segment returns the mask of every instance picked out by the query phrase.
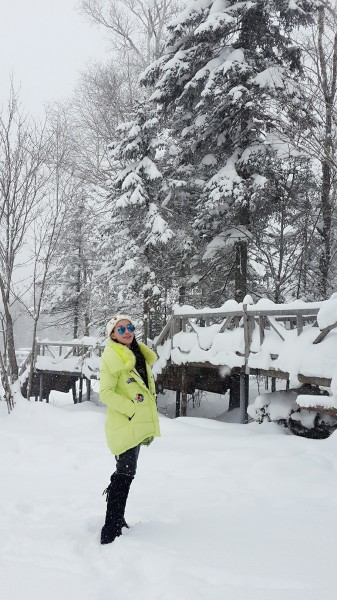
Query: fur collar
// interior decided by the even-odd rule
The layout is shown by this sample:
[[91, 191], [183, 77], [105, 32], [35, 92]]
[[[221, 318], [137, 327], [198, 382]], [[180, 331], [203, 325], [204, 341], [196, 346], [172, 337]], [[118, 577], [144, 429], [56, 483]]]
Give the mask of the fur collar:
[[[104, 352], [107, 359], [109, 356], [110, 366], [114, 372], [123, 371], [131, 371], [135, 366], [135, 357], [132, 351], [125, 345], [117, 343], [110, 339], [108, 339]], [[141, 342], [138, 342], [141, 351], [147, 364], [152, 365], [157, 359], [155, 352]]]

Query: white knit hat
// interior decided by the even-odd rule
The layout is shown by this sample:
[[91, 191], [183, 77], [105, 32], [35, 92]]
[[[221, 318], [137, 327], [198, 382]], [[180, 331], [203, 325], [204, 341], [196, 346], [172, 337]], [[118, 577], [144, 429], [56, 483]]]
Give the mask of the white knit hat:
[[132, 322], [132, 318], [128, 315], [122, 314], [118, 314], [113, 316], [112, 316], [106, 326], [106, 334], [109, 338], [111, 333], [114, 329], [117, 323], [122, 320], [128, 320], [131, 324]]

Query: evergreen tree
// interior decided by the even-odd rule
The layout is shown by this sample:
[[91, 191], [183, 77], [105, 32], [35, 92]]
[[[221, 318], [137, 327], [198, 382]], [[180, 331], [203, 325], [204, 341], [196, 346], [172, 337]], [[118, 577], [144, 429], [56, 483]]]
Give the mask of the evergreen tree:
[[[143, 320], [143, 328], [144, 338], [152, 337], [156, 332], [154, 328], [157, 314], [163, 312], [159, 308], [165, 296], [163, 282], [163, 275], [167, 254], [167, 246], [173, 235], [165, 214], [163, 183], [163, 177], [160, 169], [161, 157], [163, 153], [164, 140], [159, 138], [157, 128], [158, 120], [153, 110], [144, 105], [138, 108], [134, 115], [134, 119], [120, 126], [117, 131], [116, 140], [110, 147], [116, 171], [110, 182], [111, 191], [108, 202], [109, 222], [102, 226], [102, 244], [109, 249], [107, 260], [111, 288], [118, 289], [117, 308], [130, 310]], [[160, 329], [162, 321], [155, 328]]]
[[300, 128], [310, 118], [303, 104], [298, 78], [301, 71], [300, 49], [292, 42], [290, 35], [294, 28], [306, 25], [311, 18], [314, 3], [303, 0], [292, 4], [284, 0], [258, 0], [253, 3], [216, 0], [197, 1], [193, 0], [169, 27], [170, 35], [165, 53], [146, 70], [142, 80], [146, 85], [155, 86], [151, 99], [158, 107], [179, 140], [179, 166], [190, 165], [190, 182], [198, 180], [204, 181], [195, 221], [204, 245], [204, 258], [217, 260], [217, 269], [222, 281], [233, 279], [236, 300], [242, 300], [247, 291], [248, 265], [248, 248], [252, 235], [252, 224], [256, 214], [271, 214], [273, 209], [262, 189], [268, 184], [267, 174], [273, 163], [275, 150], [281, 143], [282, 121]]

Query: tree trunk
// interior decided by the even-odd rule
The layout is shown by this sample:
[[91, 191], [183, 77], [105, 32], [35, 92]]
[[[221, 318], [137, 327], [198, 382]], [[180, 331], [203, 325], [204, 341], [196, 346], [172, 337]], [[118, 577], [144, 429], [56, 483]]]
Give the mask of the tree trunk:
[[322, 183], [321, 202], [323, 221], [323, 226], [320, 232], [322, 237], [322, 249], [320, 257], [319, 269], [320, 273], [320, 283], [319, 287], [322, 298], [326, 298], [328, 291], [328, 285], [331, 256], [331, 211], [332, 213], [330, 198], [331, 180], [330, 167], [327, 161], [323, 159], [322, 166]]
[[319, 263], [320, 271], [320, 291], [323, 298], [327, 297], [329, 284], [329, 275], [331, 259], [331, 232], [332, 210], [331, 192], [332, 190], [332, 164], [334, 156], [333, 131], [333, 114], [336, 91], [337, 65], [337, 33], [335, 33], [334, 42], [331, 60], [331, 76], [328, 75], [328, 68], [324, 37], [325, 33], [326, 8], [322, 5], [318, 10], [318, 48], [321, 86], [324, 99], [325, 113], [325, 122], [323, 146], [322, 171], [321, 205], [322, 213], [323, 225], [320, 230], [323, 245]]
[[28, 379], [27, 390], [27, 400], [30, 400], [32, 393], [33, 378], [36, 360], [36, 353], [37, 347], [36, 343], [37, 325], [37, 320], [34, 321], [33, 336], [31, 354], [31, 359]]
[[0, 373], [2, 385], [5, 393], [5, 399], [7, 404], [8, 412], [9, 412], [13, 409], [14, 405], [14, 401], [8, 376], [4, 363], [3, 358], [1, 351], [0, 352]]
[[74, 340], [75, 339], [77, 339], [79, 334], [79, 309], [80, 311], [79, 303], [81, 284], [81, 273], [80, 266], [79, 264], [77, 268], [76, 291], [76, 299], [74, 309], [73, 333]]
[[144, 291], [143, 306], [143, 340], [144, 344], [147, 344], [148, 342], [150, 327], [150, 315], [149, 308], [148, 291]]
[[18, 368], [16, 356], [15, 351], [15, 346], [14, 331], [13, 320], [9, 308], [9, 299], [5, 292], [3, 282], [0, 277], [0, 286], [4, 312], [4, 317], [5, 327], [7, 346], [7, 354], [10, 370], [10, 376], [12, 381], [16, 381], [18, 378]]
[[[241, 239], [235, 244], [235, 265], [234, 270], [235, 292], [235, 300], [240, 303], [244, 298], [247, 292], [247, 274], [248, 252], [248, 241], [247, 238]], [[249, 223], [249, 205], [247, 200], [240, 208], [238, 229], [244, 232], [248, 229]]]

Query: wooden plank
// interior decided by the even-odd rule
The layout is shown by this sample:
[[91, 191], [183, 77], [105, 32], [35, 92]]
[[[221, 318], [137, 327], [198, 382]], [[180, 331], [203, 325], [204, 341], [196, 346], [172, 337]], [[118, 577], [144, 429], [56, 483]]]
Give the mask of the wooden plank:
[[266, 320], [264, 316], [259, 316], [258, 319], [259, 330], [260, 338], [260, 346], [262, 346], [264, 339], [265, 335], [264, 334], [265, 326], [265, 322]]
[[320, 334], [317, 337], [313, 342], [313, 344], [315, 344], [319, 343], [325, 338], [328, 333], [337, 327], [337, 322], [335, 322], [335, 323], [321, 330]]
[[184, 366], [182, 367], [181, 376], [181, 391], [180, 412], [180, 416], [184, 418], [187, 414], [187, 394], [186, 367]]
[[249, 375], [242, 373], [240, 375], [240, 423], [244, 424], [248, 422], [248, 415], [247, 411], [249, 399]]
[[318, 405], [316, 406], [304, 407], [300, 407], [302, 408], [309, 411], [310, 412], [318, 412], [328, 414], [331, 416], [333, 416], [337, 417], [337, 409], [335, 408], [326, 408], [322, 406]]
[[228, 329], [233, 320], [233, 316], [227, 316], [227, 317], [223, 323], [222, 323], [218, 333], [222, 333], [223, 332], [227, 329]]
[[303, 318], [302, 314], [298, 314], [297, 317], [297, 335], [300, 335], [303, 331]]
[[243, 306], [243, 318], [244, 336], [245, 350], [244, 354], [245, 358], [245, 374], [249, 374], [249, 369], [248, 362], [250, 351], [250, 331], [248, 318], [247, 313], [247, 306], [245, 303]]
[[289, 373], [281, 371], [277, 369], [261, 369], [251, 368], [250, 370], [250, 374], [253, 375], [268, 377], [274, 377], [278, 379], [283, 379], [287, 380], [289, 377]]
[[[280, 308], [256, 309], [254, 305], [250, 305], [246, 308], [249, 315], [256, 316], [266, 316], [270, 315], [275, 316], [291, 316], [296, 318], [298, 314], [305, 316], [317, 316], [320, 307], [304, 308], [286, 308], [278, 309]], [[223, 319], [229, 316], [243, 316], [243, 310], [237, 309], [238, 310], [233, 310], [214, 312], [209, 312], [197, 311], [189, 313], [183, 313], [175, 312], [173, 316], [175, 317], [200, 318], [205, 319], [209, 318], [213, 320], [221, 318]]]
[[160, 345], [162, 344], [162, 343], [166, 338], [171, 330], [172, 319], [172, 315], [167, 322], [159, 336], [156, 341], [154, 345], [154, 348], [156, 348]]
[[[73, 355], [74, 348], [71, 348], [62, 358], [65, 360], [66, 359], [70, 356]], [[76, 357], [76, 354], [75, 355]]]
[[302, 375], [303, 374], [298, 374], [298, 380], [302, 383], [309, 383], [313, 385], [321, 386], [326, 387], [330, 387], [331, 383], [331, 379], [317, 377], [315, 376], [311, 377]]
[[285, 316], [292, 317], [296, 318], [299, 314], [303, 316], [315, 316], [319, 313], [319, 308], [313, 308], [291, 309], [269, 309], [261, 310], [255, 309], [251, 304], [247, 311], [250, 315], [259, 316]]
[[174, 313], [173, 317], [178, 317], [182, 318], [182, 317], [198, 319], [202, 318], [203, 319], [211, 318], [212, 320], [217, 319], [223, 319], [229, 316], [243, 316], [243, 310], [232, 310], [234, 311], [229, 311], [209, 313], [205, 312], [183, 313]]
[[285, 338], [282, 335], [271, 321], [269, 317], [267, 315], [266, 317], [266, 321], [268, 321], [273, 330], [277, 333], [282, 340], [283, 342]]

